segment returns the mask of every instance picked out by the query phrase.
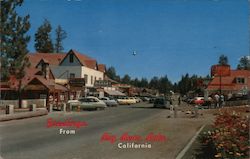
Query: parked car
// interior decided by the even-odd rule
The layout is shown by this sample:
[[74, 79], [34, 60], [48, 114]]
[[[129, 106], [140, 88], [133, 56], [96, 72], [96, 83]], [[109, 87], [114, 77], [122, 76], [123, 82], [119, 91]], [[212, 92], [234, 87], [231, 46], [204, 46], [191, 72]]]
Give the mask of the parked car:
[[154, 103], [154, 102], [156, 98], [155, 97], [151, 97], [153, 98], [150, 98], [149, 103]]
[[117, 101], [108, 97], [103, 97], [99, 99], [104, 102], [107, 106], [117, 106], [118, 105]]
[[80, 107], [80, 109], [87, 109], [102, 110], [106, 108], [107, 107], [105, 103], [97, 98], [96, 97], [88, 96], [90, 97], [79, 98], [77, 101], [75, 100], [68, 102], [72, 108], [73, 109], [75, 107]]
[[136, 100], [132, 97], [121, 97], [117, 99], [117, 102], [121, 105], [126, 105], [135, 104], [136, 102]]
[[203, 105], [205, 102], [204, 97], [195, 97], [193, 100], [192, 104], [201, 105]]
[[128, 100], [130, 104], [136, 104], [137, 102], [136, 98], [134, 97], [128, 97]]
[[150, 99], [151, 98], [145, 97], [140, 98], [145, 102], [148, 102]]
[[158, 107], [170, 109], [170, 101], [169, 101], [164, 98], [156, 98], [154, 101], [154, 105], [153, 105], [155, 108]]
[[139, 103], [143, 101], [138, 97], [134, 97], [136, 101], [136, 103]]

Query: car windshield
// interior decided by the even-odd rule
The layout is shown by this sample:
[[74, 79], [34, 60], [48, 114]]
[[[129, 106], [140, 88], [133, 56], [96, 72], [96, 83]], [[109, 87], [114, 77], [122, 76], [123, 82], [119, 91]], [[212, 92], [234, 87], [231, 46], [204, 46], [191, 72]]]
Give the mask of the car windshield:
[[159, 98], [154, 100], [156, 101], [153, 103], [158, 104], [164, 104], [165, 100], [163, 98]]
[[89, 102], [89, 99], [87, 98], [82, 98], [77, 101], [84, 102]]
[[94, 98], [88, 98], [89, 102], [99, 102]]

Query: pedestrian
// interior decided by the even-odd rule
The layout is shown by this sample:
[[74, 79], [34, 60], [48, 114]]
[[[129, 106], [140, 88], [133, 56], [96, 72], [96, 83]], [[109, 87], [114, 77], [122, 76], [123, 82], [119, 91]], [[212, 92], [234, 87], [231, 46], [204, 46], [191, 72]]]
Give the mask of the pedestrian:
[[220, 97], [220, 106], [223, 107], [224, 105], [224, 103], [225, 99], [223, 93]]
[[169, 100], [170, 100], [170, 105], [173, 105], [173, 100], [171, 96]]
[[209, 96], [208, 99], [208, 107], [210, 110], [213, 100], [211, 96]]
[[220, 96], [217, 94], [216, 93], [214, 97], [215, 99], [215, 103], [217, 108], [218, 108], [220, 103], [219, 104], [220, 100]]

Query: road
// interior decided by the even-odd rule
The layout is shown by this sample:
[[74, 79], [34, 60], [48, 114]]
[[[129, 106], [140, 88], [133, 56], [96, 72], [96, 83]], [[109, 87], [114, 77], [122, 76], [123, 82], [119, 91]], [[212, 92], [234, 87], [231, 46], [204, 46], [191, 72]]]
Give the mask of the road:
[[[152, 143], [152, 148], [144, 149], [121, 149], [116, 145], [120, 142], [118, 141], [112, 144], [106, 141], [101, 143], [101, 136], [106, 132], [110, 134], [115, 135], [119, 138], [123, 134], [127, 132], [130, 135], [138, 135], [143, 137], [153, 131], [144, 129], [145, 125], [157, 119], [161, 113], [169, 111], [164, 109], [155, 109], [149, 108], [153, 105], [143, 103], [141, 104], [137, 104], [133, 106], [121, 106], [109, 108], [103, 111], [88, 111], [64, 113], [60, 112], [53, 112], [46, 116], [39, 117], [5, 122], [0, 123], [0, 127], [1, 133], [0, 137], [1, 147], [1, 155], [3, 159], [124, 159], [128, 157], [137, 159], [142, 158], [150, 158], [150, 154], [155, 156], [155, 158], [161, 158], [163, 152], [157, 149], [157, 143]], [[86, 122], [88, 124], [86, 127], [82, 127], [78, 129], [73, 127], [62, 129], [71, 129], [75, 130], [75, 134], [68, 135], [60, 134], [59, 127], [47, 128], [47, 121], [50, 117], [54, 120], [61, 121], [65, 121], [70, 118], [74, 121]], [[157, 131], [153, 133], [158, 133]]]

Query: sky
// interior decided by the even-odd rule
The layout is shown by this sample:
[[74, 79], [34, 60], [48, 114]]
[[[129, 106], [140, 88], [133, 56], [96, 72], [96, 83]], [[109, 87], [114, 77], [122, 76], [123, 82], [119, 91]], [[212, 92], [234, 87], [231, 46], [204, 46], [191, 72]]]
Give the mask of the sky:
[[[180, 80], [181, 76], [187, 73], [205, 76], [210, 73], [210, 69], [211, 65], [218, 63], [218, 59], [221, 54], [228, 56], [229, 62], [232, 68], [236, 68], [240, 57], [245, 55], [249, 55], [249, 12], [247, 0], [24, 0], [23, 5], [18, 8], [18, 13], [23, 16], [29, 14], [30, 18], [31, 27], [28, 34], [32, 37], [28, 47], [30, 52], [35, 52], [34, 45], [34, 35], [38, 28], [43, 22], [45, 18], [51, 22], [53, 30], [52, 35], [53, 39], [56, 27], [59, 25], [66, 31], [68, 36], [63, 42], [64, 47], [66, 52], [73, 49], [97, 59], [98, 63], [105, 63], [108, 67], [114, 66], [119, 75], [129, 74], [133, 78], [137, 77], [140, 78], [145, 77], [149, 79], [155, 76], [167, 76], [173, 82]], [[133, 57], [132, 52], [136, 51], [137, 55]]]

